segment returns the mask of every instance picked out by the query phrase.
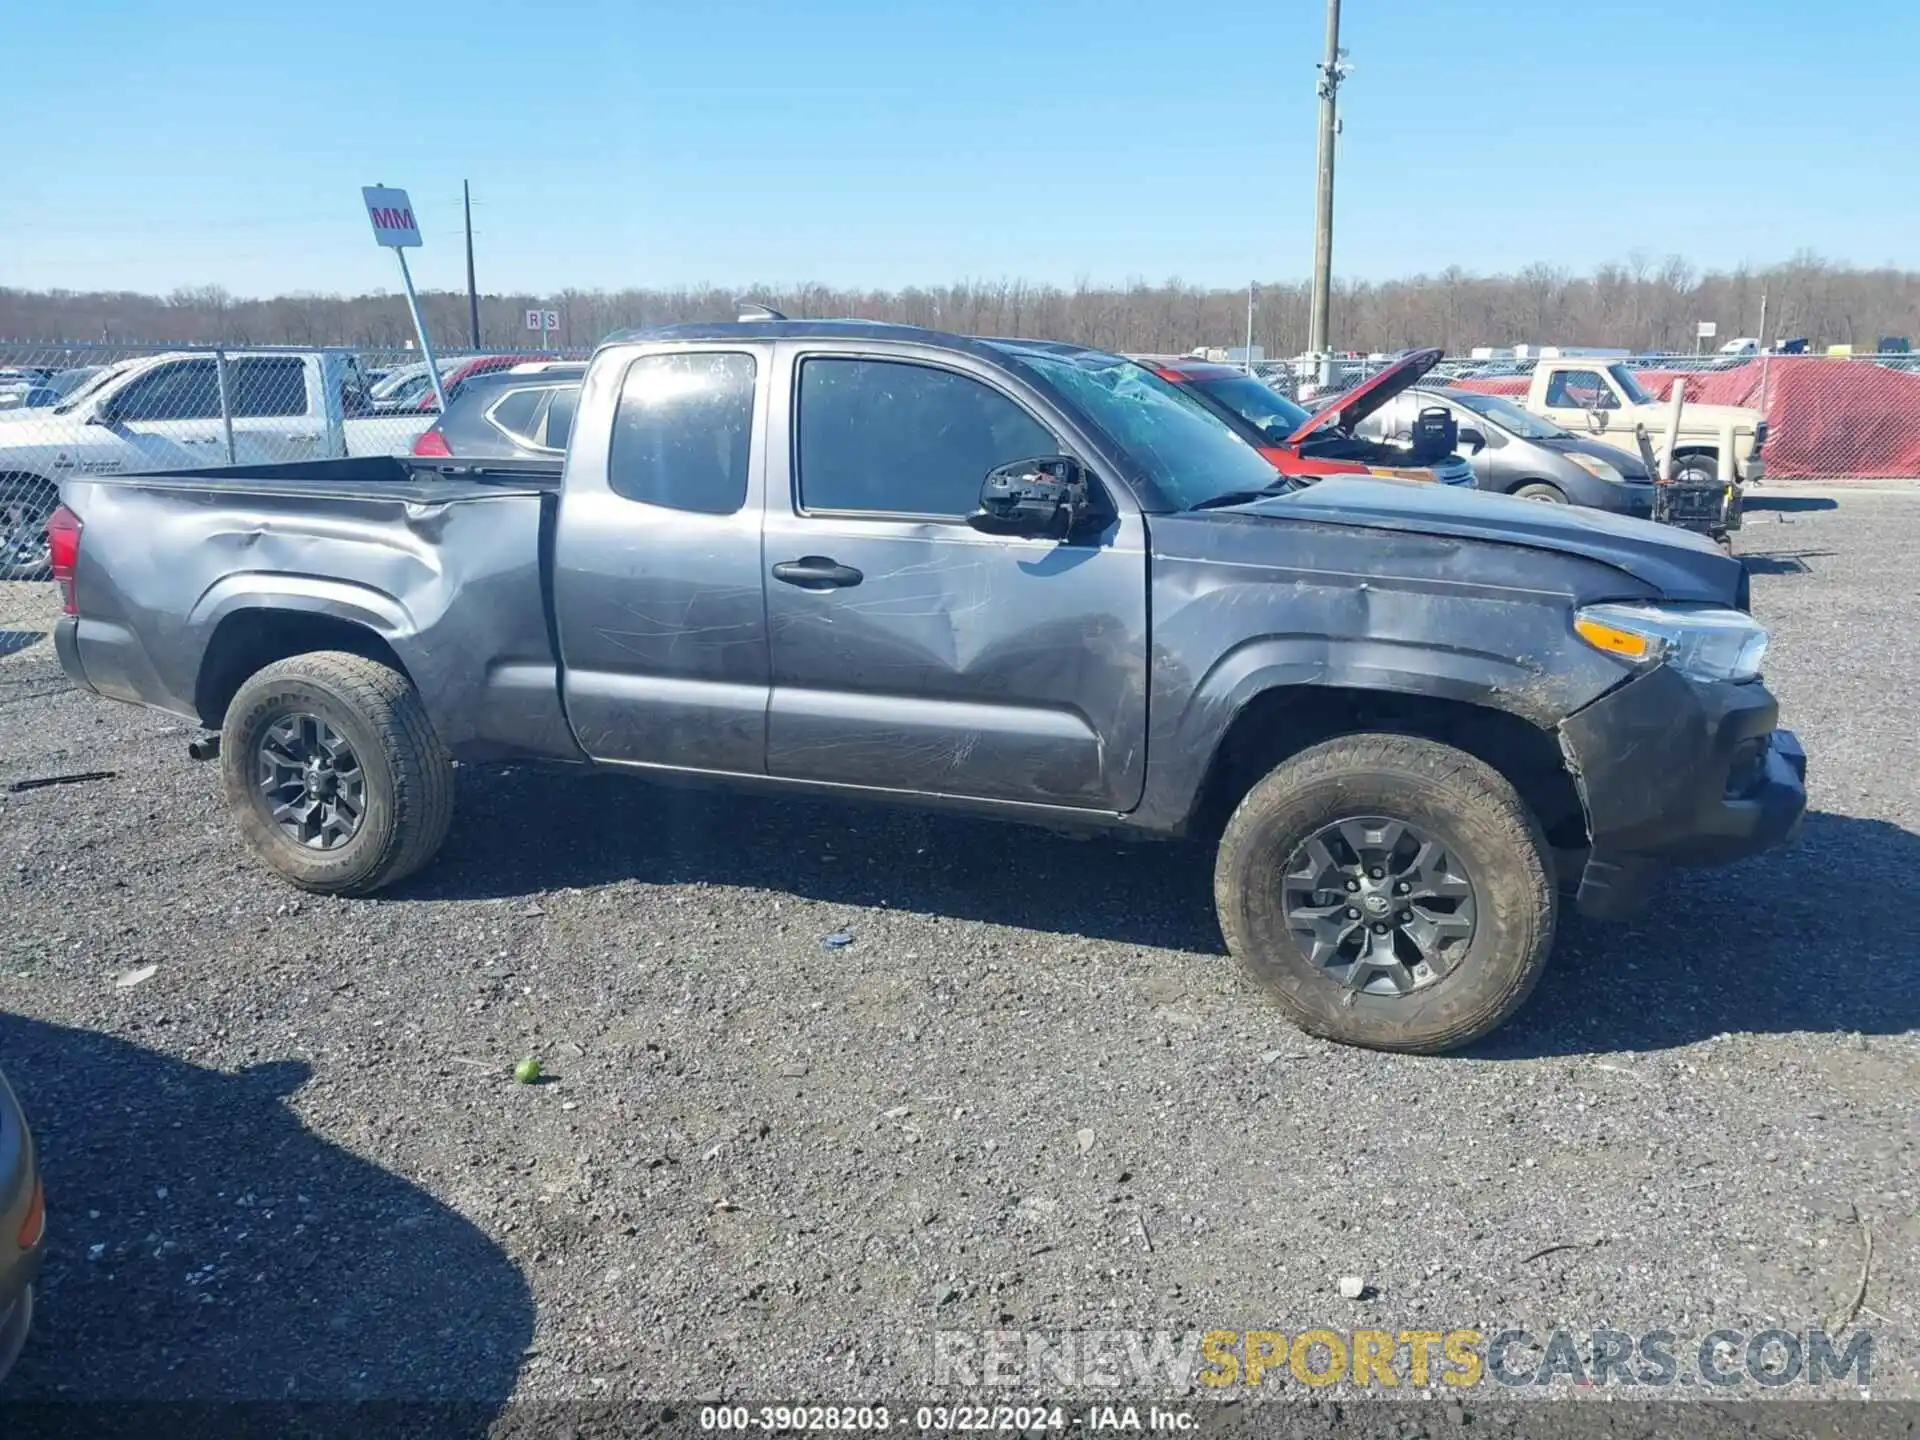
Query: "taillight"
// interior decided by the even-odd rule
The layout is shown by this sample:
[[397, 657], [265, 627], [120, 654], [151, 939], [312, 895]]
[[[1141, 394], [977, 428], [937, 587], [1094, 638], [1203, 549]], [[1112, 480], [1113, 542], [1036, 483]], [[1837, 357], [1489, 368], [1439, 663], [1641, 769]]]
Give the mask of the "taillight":
[[416, 438], [411, 452], [416, 456], [451, 457], [452, 453], [442, 433], [438, 429], [430, 428]]
[[75, 577], [83, 527], [80, 518], [65, 506], [59, 505], [47, 521], [51, 573], [60, 590], [64, 614], [71, 616], [78, 614], [75, 587]]

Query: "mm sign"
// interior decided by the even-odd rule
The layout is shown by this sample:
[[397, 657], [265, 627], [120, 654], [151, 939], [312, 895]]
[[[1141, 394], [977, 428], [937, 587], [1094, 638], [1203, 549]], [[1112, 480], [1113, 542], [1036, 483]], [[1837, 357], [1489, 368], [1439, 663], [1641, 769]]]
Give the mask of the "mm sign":
[[378, 245], [395, 248], [421, 246], [422, 241], [409, 197], [404, 190], [373, 186], [363, 188], [363, 197]]

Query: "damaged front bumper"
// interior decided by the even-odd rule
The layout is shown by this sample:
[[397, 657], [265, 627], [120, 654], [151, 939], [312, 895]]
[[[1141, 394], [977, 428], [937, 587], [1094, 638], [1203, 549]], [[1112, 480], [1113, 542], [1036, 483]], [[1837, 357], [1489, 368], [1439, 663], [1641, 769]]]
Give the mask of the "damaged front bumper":
[[1762, 683], [1694, 682], [1664, 665], [1631, 681], [1563, 722], [1560, 734], [1586, 810], [1591, 848], [1581, 873], [1575, 901], [1583, 915], [1615, 919], [1643, 910], [1654, 889], [1671, 869], [1720, 865], [1773, 848], [1794, 834], [1806, 809], [1805, 754], [1793, 732], [1776, 728], [1778, 704]]

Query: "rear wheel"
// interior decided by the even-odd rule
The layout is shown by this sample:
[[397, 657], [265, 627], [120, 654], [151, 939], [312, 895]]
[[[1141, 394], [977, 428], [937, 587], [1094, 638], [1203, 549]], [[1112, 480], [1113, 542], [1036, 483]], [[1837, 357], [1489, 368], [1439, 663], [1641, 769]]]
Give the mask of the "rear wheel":
[[271, 868], [298, 887], [326, 893], [366, 894], [398, 880], [426, 863], [440, 847], [451, 820], [453, 768], [409, 679], [390, 667], [348, 652], [307, 653], [267, 666], [243, 684], [227, 710], [221, 740], [222, 777], [228, 804], [250, 849]]
[[1510, 784], [1487, 764], [1449, 746], [1410, 736], [1373, 733], [1343, 737], [1311, 748], [1279, 765], [1241, 801], [1222, 838], [1216, 863], [1215, 904], [1229, 951], [1301, 1027], [1327, 1038], [1376, 1049], [1431, 1053], [1463, 1046], [1496, 1028], [1524, 1001], [1543, 968], [1552, 945], [1558, 905], [1551, 854], [1537, 822]]
[[0, 581], [24, 581], [50, 578], [51, 570], [47, 523], [59, 503], [58, 491], [39, 479], [15, 480], [0, 476]]
[[1544, 482], [1531, 482], [1515, 488], [1511, 493], [1515, 498], [1558, 504], [1567, 503], [1567, 497], [1554, 485]]

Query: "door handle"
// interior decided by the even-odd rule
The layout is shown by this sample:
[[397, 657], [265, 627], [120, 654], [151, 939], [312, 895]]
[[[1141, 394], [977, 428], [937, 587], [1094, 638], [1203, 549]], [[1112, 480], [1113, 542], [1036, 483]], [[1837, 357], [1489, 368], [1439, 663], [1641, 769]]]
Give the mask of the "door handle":
[[775, 579], [807, 589], [828, 589], [858, 585], [864, 578], [863, 573], [856, 568], [840, 564], [829, 557], [805, 556], [798, 560], [775, 563], [771, 572]]

